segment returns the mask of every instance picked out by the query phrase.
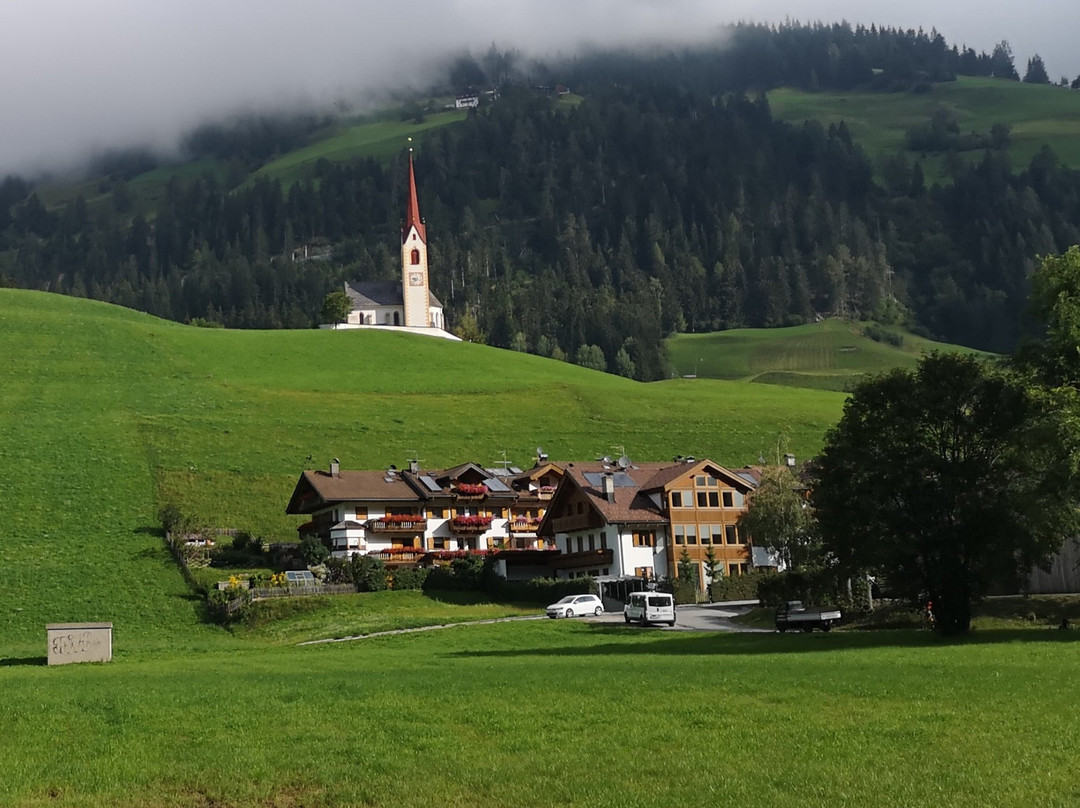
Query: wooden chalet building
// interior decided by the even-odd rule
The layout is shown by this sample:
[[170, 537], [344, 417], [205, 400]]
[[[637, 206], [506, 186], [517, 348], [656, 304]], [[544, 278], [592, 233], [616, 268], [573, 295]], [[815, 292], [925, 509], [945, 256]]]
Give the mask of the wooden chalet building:
[[310, 520], [298, 528], [299, 538], [315, 537], [328, 546], [335, 557], [363, 554], [378, 555], [391, 564], [436, 563], [464, 552], [539, 553], [536, 558], [517, 557], [500, 565], [505, 577], [536, 577], [516, 567], [536, 567], [539, 559], [555, 553], [538, 535], [538, 528], [561, 472], [550, 464], [523, 472], [519, 469], [486, 469], [472, 462], [444, 470], [425, 470], [414, 462], [406, 469], [346, 471], [334, 460], [329, 471], [304, 470], [296, 485], [285, 512], [310, 516]]
[[316, 537], [337, 557], [371, 553], [392, 564], [433, 565], [468, 552], [496, 554], [496, 571], [509, 579], [591, 576], [599, 581], [607, 594], [616, 598], [658, 579], [675, 577], [684, 549], [693, 563], [701, 589], [709, 583], [703, 567], [711, 547], [724, 574], [734, 575], [774, 563], [741, 535], [737, 523], [759, 478], [753, 469], [730, 470], [709, 460], [682, 459], [671, 463], [633, 463], [625, 457], [616, 462], [552, 463], [543, 458], [531, 469], [490, 469], [471, 462], [443, 470], [425, 470], [414, 461], [405, 469], [345, 471], [335, 459], [329, 469], [302, 472], [285, 512], [311, 518], [298, 528], [299, 538]]
[[688, 459], [666, 464], [646, 463], [634, 464], [624, 457], [618, 463], [566, 463], [564, 479], [552, 500], [540, 529], [541, 536], [553, 541], [560, 554], [551, 563], [557, 577], [591, 576], [598, 579], [608, 595], [621, 598], [625, 587], [604, 585], [676, 577], [683, 549], [687, 552], [697, 571], [697, 584], [703, 589], [709, 583], [703, 566], [710, 546], [724, 575], [748, 573], [754, 563], [749, 536], [741, 536], [736, 522], [747, 506], [747, 496], [755, 487], [759, 476], [751, 469], [732, 471], [711, 461]]

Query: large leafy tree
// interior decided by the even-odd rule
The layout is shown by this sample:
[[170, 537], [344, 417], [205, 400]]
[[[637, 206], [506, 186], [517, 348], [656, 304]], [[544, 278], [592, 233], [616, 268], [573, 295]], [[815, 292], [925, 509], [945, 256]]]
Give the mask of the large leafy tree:
[[321, 307], [320, 316], [322, 322], [334, 324], [345, 322], [352, 307], [351, 300], [344, 291], [333, 291], [326, 296]]
[[972, 607], [994, 584], [1015, 582], [1035, 564], [1045, 561], [1080, 525], [1080, 436], [1077, 429], [1075, 390], [1035, 387], [972, 356], [936, 353], [924, 358], [914, 370], [899, 369], [859, 385], [845, 406], [840, 424], [828, 434], [825, 448], [815, 462], [812, 498], [825, 546], [845, 565], [882, 572], [896, 590], [914, 600], [931, 599], [941, 632], [954, 635], [969, 630]]
[[1025, 344], [1017, 354], [1018, 365], [1032, 371], [1047, 385], [1080, 388], [1080, 246], [1073, 245], [1063, 255], [1044, 256], [1040, 267], [1032, 276], [1029, 303], [1029, 314], [1044, 330], [1038, 339]]
[[753, 538], [754, 544], [779, 553], [789, 569], [797, 570], [820, 558], [820, 547], [817, 536], [816, 522], [805, 496], [805, 486], [801, 484], [787, 466], [770, 466], [763, 469], [760, 482], [751, 495], [748, 508], [739, 518], [739, 530]]

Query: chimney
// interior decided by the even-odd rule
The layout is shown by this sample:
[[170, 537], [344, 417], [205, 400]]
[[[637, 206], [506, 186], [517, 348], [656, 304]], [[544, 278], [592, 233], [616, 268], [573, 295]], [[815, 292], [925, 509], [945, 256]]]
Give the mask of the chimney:
[[613, 503], [615, 499], [614, 482], [613, 475], [609, 473], [604, 473], [602, 480], [602, 486], [605, 499], [609, 502]]
[[789, 468], [794, 469], [796, 464], [796, 460], [795, 455], [788, 453], [784, 455], [784, 459], [785, 465]]
[[414, 459], [409, 461], [409, 471], [414, 474], [418, 474], [420, 468], [418, 460]]
[[340, 476], [340, 463], [339, 459], [335, 457], [331, 460], [330, 467], [330, 475], [335, 478]]

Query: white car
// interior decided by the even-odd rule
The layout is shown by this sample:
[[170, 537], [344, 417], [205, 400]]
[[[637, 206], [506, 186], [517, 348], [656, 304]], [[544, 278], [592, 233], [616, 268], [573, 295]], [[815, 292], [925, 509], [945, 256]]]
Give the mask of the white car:
[[549, 618], [570, 617], [579, 616], [590, 614], [600, 616], [604, 610], [602, 602], [596, 595], [588, 594], [581, 595], [568, 595], [546, 608], [546, 613]]

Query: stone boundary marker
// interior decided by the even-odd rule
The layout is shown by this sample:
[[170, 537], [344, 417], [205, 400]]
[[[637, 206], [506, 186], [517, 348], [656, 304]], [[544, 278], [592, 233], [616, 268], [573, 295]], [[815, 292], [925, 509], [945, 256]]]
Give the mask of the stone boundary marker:
[[112, 658], [112, 623], [65, 623], [47, 625], [48, 651], [48, 666], [84, 662], [109, 662]]

